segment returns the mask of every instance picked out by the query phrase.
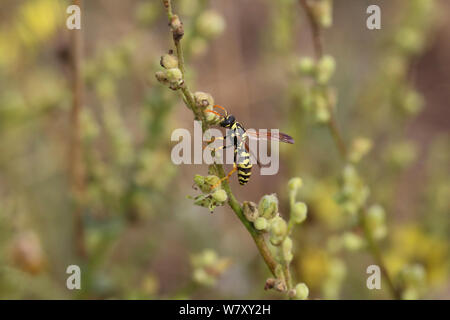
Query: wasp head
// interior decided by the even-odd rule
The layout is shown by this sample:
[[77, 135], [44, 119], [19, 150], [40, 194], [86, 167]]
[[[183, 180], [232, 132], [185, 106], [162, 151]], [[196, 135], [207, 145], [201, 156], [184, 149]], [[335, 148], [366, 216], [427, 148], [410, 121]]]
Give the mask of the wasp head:
[[230, 128], [235, 122], [235, 117], [232, 115], [228, 115], [220, 122], [220, 126], [227, 128]]

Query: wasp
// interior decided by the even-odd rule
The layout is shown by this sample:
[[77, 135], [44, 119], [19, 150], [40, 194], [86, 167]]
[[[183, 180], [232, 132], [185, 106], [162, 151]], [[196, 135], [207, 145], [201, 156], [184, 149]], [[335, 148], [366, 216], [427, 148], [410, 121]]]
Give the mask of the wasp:
[[[253, 131], [247, 131], [241, 123], [237, 121], [233, 115], [228, 113], [226, 109], [218, 105], [214, 105], [213, 108], [218, 108], [223, 110], [224, 114], [221, 114], [213, 110], [205, 110], [219, 116], [221, 120], [219, 124], [221, 127], [229, 129], [227, 136], [217, 138], [215, 139], [226, 140], [228, 136], [231, 140], [231, 145], [226, 145], [213, 149], [214, 151], [230, 147], [234, 147], [234, 158], [233, 169], [215, 185], [211, 188], [214, 188], [221, 184], [224, 179], [229, 180], [233, 173], [237, 171], [239, 184], [244, 186], [250, 179], [252, 166], [248, 142], [248, 138], [271, 140], [275, 140], [286, 143], [292, 144], [294, 143], [294, 139], [288, 135], [283, 133], [277, 133], [267, 132], [263, 134]], [[258, 165], [261, 165], [255, 156]], [[215, 140], [208, 141], [209, 143], [214, 141]]]

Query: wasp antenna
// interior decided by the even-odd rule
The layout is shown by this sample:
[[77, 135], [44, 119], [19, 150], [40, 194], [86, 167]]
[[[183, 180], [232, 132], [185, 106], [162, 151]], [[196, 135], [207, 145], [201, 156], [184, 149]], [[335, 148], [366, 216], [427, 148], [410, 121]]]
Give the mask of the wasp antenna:
[[211, 110], [205, 110], [205, 112], [209, 112], [215, 114], [220, 117], [223, 118], [224, 118], [224, 116], [215, 111]]
[[215, 105], [212, 107], [217, 108], [219, 108], [223, 110], [225, 112], [225, 116], [224, 116], [225, 118], [228, 114], [227, 110], [223, 107], [219, 105]]

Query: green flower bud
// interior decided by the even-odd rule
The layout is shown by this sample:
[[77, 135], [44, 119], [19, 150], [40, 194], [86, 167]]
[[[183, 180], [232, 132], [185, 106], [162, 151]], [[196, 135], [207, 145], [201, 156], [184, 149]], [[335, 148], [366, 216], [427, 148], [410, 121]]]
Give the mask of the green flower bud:
[[328, 55], [326, 55], [320, 59], [317, 65], [317, 75], [316, 73], [317, 80], [319, 84], [324, 84], [328, 83], [328, 82], [333, 75], [335, 71], [336, 65], [335, 61], [333, 57]]
[[221, 15], [212, 10], [207, 10], [202, 13], [198, 18], [197, 23], [197, 29], [199, 34], [207, 38], [211, 38], [215, 37], [219, 35], [224, 31], [225, 27], [225, 21]]
[[292, 219], [295, 223], [299, 224], [301, 223], [306, 219], [307, 215], [307, 207], [305, 203], [301, 202], [296, 202], [298, 203], [295, 203], [291, 210]]
[[257, 206], [255, 203], [247, 201], [244, 201], [243, 206], [243, 210], [244, 214], [249, 221], [254, 222], [258, 218], [259, 214], [257, 207]]
[[414, 264], [412, 265], [408, 265], [403, 268], [401, 272], [401, 277], [404, 282], [406, 286], [412, 286], [417, 288], [421, 286], [425, 283], [426, 279], [426, 272], [423, 266], [419, 264]]
[[369, 139], [361, 137], [359, 137], [353, 140], [349, 156], [349, 160], [356, 163], [360, 161], [360, 159], [364, 157], [372, 148], [372, 141]]
[[213, 186], [219, 183], [220, 182], [220, 178], [218, 176], [212, 175], [207, 175], [209, 176], [205, 177], [205, 182], [211, 186]]
[[387, 232], [386, 226], [385, 223], [385, 212], [383, 208], [379, 205], [373, 205], [368, 210], [366, 219], [368, 226], [372, 233], [375, 239], [381, 239], [385, 237]]
[[286, 237], [282, 244], [282, 251], [284, 260], [288, 263], [290, 263], [291, 262], [293, 258], [292, 249], [293, 243], [291, 238], [287, 237]]
[[418, 31], [408, 27], [399, 30], [395, 38], [397, 45], [405, 52], [413, 54], [418, 53], [422, 49], [424, 44], [424, 40], [422, 34]]
[[166, 69], [178, 68], [178, 58], [174, 55], [171, 53], [169, 53], [162, 56], [160, 61], [160, 65]]
[[302, 187], [303, 183], [302, 179], [298, 177], [297, 177], [290, 179], [288, 183], [288, 187], [290, 191], [295, 191]]
[[333, 5], [332, 0], [317, 0], [308, 3], [315, 20], [319, 26], [323, 28], [327, 28], [331, 26], [333, 21], [332, 17]]
[[424, 99], [420, 94], [413, 90], [409, 90], [401, 99], [401, 105], [405, 113], [409, 115], [414, 115], [418, 114], [419, 111], [421, 111], [424, 105]]
[[227, 194], [225, 190], [221, 189], [214, 191], [212, 194], [213, 199], [221, 203], [225, 202], [227, 199]]
[[169, 84], [178, 86], [182, 84], [183, 80], [183, 76], [181, 70], [177, 68], [169, 68], [171, 69], [167, 69], [166, 74], [167, 80], [171, 83]]
[[301, 74], [305, 75], [309, 75], [309, 76], [314, 74], [316, 70], [316, 66], [315, 62], [312, 58], [308, 57], [305, 57], [300, 59], [299, 65], [298, 67]]
[[267, 229], [269, 225], [267, 219], [266, 219], [262, 217], [258, 217], [254, 222], [254, 228], [260, 231], [265, 230]]
[[295, 289], [296, 295], [295, 293], [295, 298], [299, 300], [306, 300], [308, 297], [309, 293], [309, 289], [305, 283], [300, 283], [296, 285]]
[[203, 92], [195, 92], [194, 95], [194, 99], [197, 106], [203, 108], [210, 106], [212, 107], [214, 104], [214, 100], [211, 94]]
[[259, 203], [258, 209], [260, 216], [270, 219], [274, 217], [277, 214], [278, 210], [278, 200], [275, 194], [270, 194], [272, 195], [266, 195], [262, 197]]
[[217, 254], [214, 250], [208, 249], [207, 249], [203, 251], [201, 255], [202, 259], [202, 265], [205, 266], [210, 266], [216, 263], [218, 259], [218, 255]]
[[272, 244], [276, 246], [281, 244], [281, 243], [287, 234], [288, 229], [285, 220], [280, 217], [276, 217], [272, 219], [270, 226], [270, 240]]
[[193, 277], [194, 281], [198, 283], [203, 285], [208, 286], [214, 285], [215, 281], [215, 278], [208, 274], [205, 269], [201, 268], [197, 269], [195, 269], [193, 273]]
[[355, 251], [359, 250], [364, 246], [364, 242], [362, 238], [354, 233], [350, 232], [346, 232], [342, 237], [342, 243], [345, 248], [350, 251]]

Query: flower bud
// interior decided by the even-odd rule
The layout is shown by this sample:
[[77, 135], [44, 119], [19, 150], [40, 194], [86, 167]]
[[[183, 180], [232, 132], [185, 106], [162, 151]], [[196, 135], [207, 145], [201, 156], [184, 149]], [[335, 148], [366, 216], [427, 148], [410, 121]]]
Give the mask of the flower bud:
[[243, 210], [244, 214], [249, 221], [254, 222], [258, 218], [259, 214], [257, 207], [257, 206], [255, 203], [247, 201], [244, 201], [243, 206]]
[[364, 242], [362, 238], [354, 233], [350, 232], [346, 232], [342, 237], [342, 243], [345, 248], [350, 251], [356, 251], [362, 248], [364, 244]]
[[292, 219], [295, 223], [299, 224], [301, 223], [306, 219], [307, 215], [307, 207], [305, 203], [301, 202], [296, 202], [291, 210]]
[[171, 53], [169, 53], [162, 56], [160, 61], [160, 65], [166, 69], [178, 68], [178, 58], [174, 55]]
[[177, 68], [170, 68], [172, 69], [167, 69], [166, 74], [167, 79], [171, 85], [178, 86], [182, 84], [183, 80], [183, 76], [181, 70]]
[[282, 252], [284, 260], [288, 263], [290, 263], [291, 262], [293, 258], [292, 249], [293, 243], [291, 238], [290, 237], [286, 237], [283, 242], [282, 245]]
[[288, 187], [290, 191], [295, 191], [302, 187], [303, 183], [302, 179], [298, 177], [297, 177], [290, 179], [288, 183]]
[[296, 285], [295, 289], [296, 295], [295, 293], [295, 298], [299, 300], [306, 300], [308, 297], [309, 293], [309, 289], [305, 283], [300, 283]]
[[198, 18], [197, 23], [197, 29], [200, 35], [204, 36], [206, 38], [211, 38], [215, 37], [219, 35], [224, 31], [225, 27], [225, 22], [222, 16], [212, 10], [207, 10], [202, 13]]
[[305, 58], [301, 58], [298, 67], [301, 74], [310, 76], [314, 74], [316, 70], [316, 66], [315, 62], [312, 58], [308, 57], [303, 57]]
[[194, 95], [194, 99], [197, 106], [201, 108], [207, 108], [205, 107], [211, 106], [211, 108], [214, 104], [214, 100], [211, 94], [203, 92], [195, 92]]
[[316, 1], [309, 2], [309, 5], [312, 13], [317, 24], [323, 28], [327, 28], [331, 26], [333, 21], [332, 17], [333, 5], [332, 0], [314, 0]]
[[169, 85], [169, 82], [165, 73], [166, 72], [161, 71], [157, 71], [155, 74], [156, 79], [161, 83], [165, 85]]
[[288, 229], [285, 220], [280, 217], [276, 217], [271, 221], [270, 228], [270, 239], [269, 239], [272, 244], [276, 246], [281, 244], [281, 243], [287, 234]]
[[209, 176], [205, 177], [205, 182], [211, 186], [213, 186], [219, 183], [220, 182], [220, 178], [218, 176], [212, 175], [207, 175]]
[[183, 25], [181, 21], [177, 15], [173, 15], [170, 22], [170, 26], [172, 30], [174, 40], [177, 41], [178, 41], [183, 37], [184, 33], [184, 29]]
[[351, 148], [349, 155], [349, 160], [356, 163], [360, 161], [372, 148], [372, 141], [369, 139], [362, 137], [358, 137], [353, 140]]
[[270, 219], [274, 217], [277, 214], [278, 210], [278, 200], [275, 194], [270, 194], [272, 195], [266, 195], [262, 197], [259, 203], [258, 209], [260, 216]]
[[385, 237], [387, 232], [385, 222], [385, 212], [383, 208], [379, 205], [372, 205], [368, 210], [366, 219], [368, 226], [372, 233], [375, 239], [381, 239]]
[[265, 230], [267, 229], [269, 225], [267, 219], [266, 219], [262, 217], [258, 217], [254, 222], [254, 228], [260, 231]]
[[213, 199], [221, 203], [225, 202], [227, 199], [227, 194], [225, 190], [221, 189], [214, 191], [212, 194]]
[[13, 260], [15, 265], [24, 271], [30, 273], [28, 274], [36, 275], [40, 273], [44, 270], [46, 264], [44, 252], [41, 245], [41, 242], [37, 234], [32, 231], [21, 232], [14, 238], [11, 250]]
[[336, 67], [336, 65], [335, 61], [333, 57], [328, 55], [326, 55], [320, 59], [317, 65], [317, 72], [316, 76], [317, 78], [317, 82], [320, 84], [327, 84], [330, 79], [333, 75]]

